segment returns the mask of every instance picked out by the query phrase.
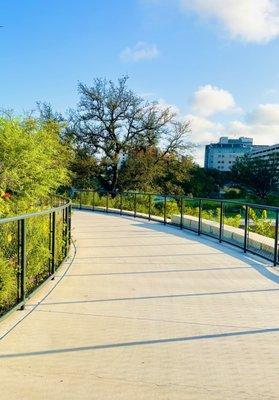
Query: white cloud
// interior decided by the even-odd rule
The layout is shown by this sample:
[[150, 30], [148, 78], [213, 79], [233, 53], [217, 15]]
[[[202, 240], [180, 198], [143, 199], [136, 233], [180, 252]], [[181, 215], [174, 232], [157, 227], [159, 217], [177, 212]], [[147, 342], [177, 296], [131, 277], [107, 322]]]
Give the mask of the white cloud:
[[220, 23], [223, 28], [229, 33], [230, 37], [234, 39], [239, 38], [247, 42], [251, 42], [262, 43], [267, 42], [279, 36], [279, 0], [181, 0], [183, 8], [187, 10], [193, 10], [203, 17], [207, 17]]
[[[253, 123], [253, 124], [274, 125], [279, 125], [279, 104], [274, 103], [276, 104], [261, 104], [247, 116], [247, 121]], [[278, 140], [279, 138], [279, 130], [278, 132]]]
[[193, 143], [197, 143], [199, 146], [195, 156], [197, 162], [201, 165], [203, 165], [202, 151], [204, 151], [204, 145], [209, 143], [218, 141], [221, 136], [228, 136], [231, 138], [237, 138], [242, 136], [251, 137], [254, 139], [254, 144], [262, 144], [271, 145], [279, 142], [279, 103], [273, 104], [261, 104], [251, 111], [243, 115], [241, 120], [232, 120], [225, 123], [217, 123], [206, 117], [195, 114], [188, 114], [185, 118], [191, 121], [191, 132], [190, 139]]
[[191, 107], [194, 113], [196, 113], [201, 116], [208, 117], [222, 111], [235, 111], [236, 109], [235, 102], [233, 96], [227, 91], [210, 85], [206, 85], [199, 88], [194, 94], [194, 95]]
[[180, 117], [180, 109], [175, 105], [171, 104], [167, 102], [163, 99], [159, 99], [158, 101], [157, 108], [161, 110], [163, 110], [167, 108], [169, 108], [171, 112], [175, 114], [179, 117]]
[[242, 110], [242, 114], [238, 120], [227, 114], [225, 119], [218, 123], [215, 114], [221, 111], [230, 112], [236, 110], [240, 110], [236, 105], [233, 96], [228, 92], [222, 89], [209, 85], [199, 88], [194, 94], [194, 98], [191, 104], [191, 113], [185, 114], [176, 106], [168, 103], [163, 99], [158, 99], [158, 108], [163, 108], [170, 107], [172, 111], [176, 113], [178, 119], [183, 120], [190, 121], [190, 126], [189, 141], [196, 145], [193, 155], [196, 161], [203, 166], [204, 154], [204, 146], [209, 143], [218, 141], [220, 137], [225, 136], [232, 138], [237, 138], [243, 136], [254, 138], [254, 144], [264, 144], [271, 145], [279, 142], [279, 103], [268, 104], [261, 104], [251, 111], [246, 113]]
[[204, 145], [213, 142], [218, 141], [220, 137], [225, 135], [225, 126], [220, 123], [216, 123], [208, 119], [190, 114], [185, 116], [185, 120], [190, 121], [190, 127], [191, 131], [189, 135], [189, 141], [199, 146], [199, 155], [202, 147], [204, 151]]
[[252, 137], [254, 140], [254, 144], [261, 144], [270, 145], [274, 144], [279, 143], [279, 125], [251, 124], [236, 120], [229, 123], [226, 129], [226, 135], [231, 137], [233, 135], [234, 137], [245, 136]]
[[240, 137], [241, 135], [250, 136], [254, 138], [256, 144], [266, 144], [271, 145], [279, 142], [279, 104], [261, 104], [245, 116], [245, 121], [231, 121], [228, 125], [227, 129], [228, 133], [238, 133]]
[[191, 114], [187, 114], [189, 115], [186, 115], [185, 119], [190, 121], [191, 123], [191, 128], [196, 132], [202, 132], [207, 130], [211, 130], [216, 128], [216, 124], [208, 119], [195, 115]]
[[122, 61], [129, 62], [138, 62], [144, 60], [149, 60], [157, 58], [159, 54], [159, 50], [155, 44], [151, 44], [144, 42], [139, 42], [133, 47], [127, 47], [120, 53], [120, 57]]

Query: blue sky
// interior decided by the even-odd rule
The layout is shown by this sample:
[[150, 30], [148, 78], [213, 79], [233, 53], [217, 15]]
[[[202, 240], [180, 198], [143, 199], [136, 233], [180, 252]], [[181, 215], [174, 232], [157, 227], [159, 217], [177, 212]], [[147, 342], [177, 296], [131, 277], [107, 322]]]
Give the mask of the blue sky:
[[78, 99], [76, 87], [79, 80], [89, 84], [96, 77], [100, 76], [115, 79], [124, 74], [129, 74], [131, 88], [150, 99], [156, 99], [177, 109], [180, 118], [192, 120], [192, 132], [189, 139], [201, 146], [196, 153], [197, 159], [202, 162], [203, 145], [223, 135], [238, 136], [252, 136], [256, 143], [279, 143], [279, 0], [274, 0], [58, 0], [11, 0], [1, 3], [0, 24], [5, 26], [0, 30], [1, 62], [0, 78], [1, 96], [0, 107], [13, 108], [17, 113], [34, 108], [36, 100], [49, 101], [61, 112], [75, 105]]

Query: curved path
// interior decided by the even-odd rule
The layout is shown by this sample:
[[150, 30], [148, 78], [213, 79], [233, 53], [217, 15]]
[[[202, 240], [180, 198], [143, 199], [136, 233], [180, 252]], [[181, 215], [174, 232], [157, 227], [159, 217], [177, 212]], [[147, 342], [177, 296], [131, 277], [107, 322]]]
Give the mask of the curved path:
[[[278, 399], [279, 376], [279, 280], [276, 271], [254, 258], [244, 256], [240, 251], [185, 231], [138, 219], [75, 210], [73, 221], [77, 252], [75, 260], [60, 283], [31, 314], [26, 315], [60, 278], [49, 284], [31, 299], [25, 311], [15, 313], [0, 324], [0, 336], [24, 315], [28, 316], [0, 341], [0, 400], [88, 399], [101, 400], [178, 400]], [[60, 277], [68, 266], [66, 262], [59, 272]]]

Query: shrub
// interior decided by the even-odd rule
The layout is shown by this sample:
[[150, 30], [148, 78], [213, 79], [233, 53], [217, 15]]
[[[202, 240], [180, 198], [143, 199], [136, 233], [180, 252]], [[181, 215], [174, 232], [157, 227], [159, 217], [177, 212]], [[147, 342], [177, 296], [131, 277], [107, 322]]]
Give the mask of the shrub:
[[[56, 122], [43, 122], [28, 118], [24, 120], [0, 118], [0, 158], [1, 162], [0, 175], [0, 218], [7, 217], [16, 214], [29, 213], [50, 207], [52, 194], [63, 184], [70, 180], [67, 167], [71, 157], [71, 153], [68, 146], [64, 144], [60, 137], [60, 124]], [[26, 286], [28, 294], [43, 281], [49, 274], [50, 250], [49, 246], [50, 234], [49, 215], [26, 219], [26, 247], [27, 265]], [[0, 314], [14, 305], [17, 301], [19, 260], [18, 249], [18, 221], [0, 224]], [[63, 259], [63, 225], [61, 213], [57, 213], [56, 258], [56, 266]]]

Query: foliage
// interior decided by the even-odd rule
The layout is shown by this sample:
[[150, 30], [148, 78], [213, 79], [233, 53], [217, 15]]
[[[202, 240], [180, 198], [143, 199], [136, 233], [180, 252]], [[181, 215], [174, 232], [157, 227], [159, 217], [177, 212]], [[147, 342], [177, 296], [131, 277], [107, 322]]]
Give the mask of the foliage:
[[137, 152], [135, 151], [128, 155], [128, 157], [120, 171], [119, 176], [119, 187], [121, 191], [136, 190], [143, 192], [155, 191], [164, 194], [172, 193], [173, 194], [183, 194], [183, 187], [185, 180], [189, 179], [190, 171], [193, 165], [193, 159], [189, 156], [183, 156], [179, 157], [173, 154], [170, 154], [160, 157], [160, 151], [155, 148], [151, 148], [144, 152], [143, 151]]
[[97, 161], [95, 157], [90, 155], [85, 149], [76, 149], [75, 156], [70, 165], [70, 168], [73, 174], [72, 184], [75, 188], [82, 189], [91, 189], [95, 188], [95, 189], [99, 187], [99, 183], [97, 177], [100, 173], [100, 168]]
[[[51, 205], [50, 197], [58, 189], [60, 185], [69, 182], [68, 165], [72, 154], [68, 147], [60, 138], [61, 124], [56, 121], [41, 121], [30, 118], [22, 119], [16, 119], [11, 116], [7, 118], [0, 118], [0, 212], [2, 218], [8, 216], [36, 211]], [[0, 315], [18, 302], [18, 276], [19, 268], [18, 245], [18, 222], [0, 223]], [[26, 240], [27, 264], [26, 287], [28, 293], [38, 286], [49, 274], [50, 251], [49, 244], [49, 215], [36, 217], [26, 219]], [[65, 246], [62, 233], [63, 227], [61, 211], [57, 214], [56, 257], [56, 266], [63, 258], [62, 250]]]
[[156, 149], [155, 153], [158, 160], [172, 154], [182, 153], [187, 147], [185, 139], [189, 129], [189, 123], [176, 120], [176, 116], [169, 107], [164, 108], [156, 103], [149, 103], [127, 88], [127, 76], [118, 80], [117, 84], [105, 79], [95, 79], [91, 87], [81, 83], [79, 85], [80, 101], [72, 122], [70, 131], [75, 134], [77, 148], [86, 149], [89, 155], [94, 155], [99, 161], [100, 169], [96, 171], [100, 186], [112, 193], [116, 193], [119, 187], [119, 174], [122, 166], [121, 159], [134, 152], [145, 152], [150, 149]]
[[7, 223], [5, 224], [0, 224], [0, 291], [0, 316], [2, 309], [9, 308], [10, 305], [15, 303], [17, 296], [17, 278], [18, 274], [17, 255], [17, 223]]
[[161, 168], [161, 174], [154, 177], [155, 186], [157, 186], [160, 188], [160, 192], [164, 194], [173, 194], [177, 195], [180, 194], [184, 194], [183, 186], [185, 181], [189, 180], [191, 172], [193, 165], [193, 161], [192, 157], [188, 156], [184, 156], [179, 158], [173, 155], [171, 155], [161, 160], [159, 164]]
[[[59, 124], [55, 122], [42, 123], [33, 119], [29, 119], [21, 120], [0, 118], [0, 213], [4, 215], [29, 211], [36, 208], [38, 199], [42, 200], [46, 198], [52, 193], [62, 184], [70, 180], [67, 168], [71, 154], [67, 146], [63, 144], [59, 137]], [[10, 197], [4, 195], [8, 193]]]
[[258, 210], [258, 212], [257, 212], [249, 206], [249, 218], [254, 223], [250, 226], [250, 230], [261, 235], [266, 236], [273, 238], [275, 237], [275, 228], [273, 224], [271, 219], [268, 219], [268, 215], [266, 210]]
[[210, 197], [218, 196], [221, 189], [228, 180], [228, 175], [224, 172], [216, 170], [207, 170], [195, 164], [190, 171], [190, 179], [185, 181], [184, 188], [185, 194], [190, 194], [196, 197]]
[[[136, 209], [138, 213], [149, 214], [149, 197], [150, 199], [150, 215], [164, 217], [164, 196], [143, 194], [136, 194]], [[81, 202], [83, 205], [99, 207], [104, 208], [108, 205], [109, 209], [121, 209], [121, 195], [114, 196], [93, 192], [88, 192], [84, 191], [81, 196]], [[202, 219], [219, 222], [221, 210], [219, 206], [215, 206], [210, 202], [203, 202]], [[180, 196], [166, 196], [166, 214], [167, 218], [180, 214], [181, 206]], [[195, 199], [184, 199], [184, 215], [199, 217], [199, 208]], [[236, 212], [232, 209], [230, 215], [224, 215], [223, 220], [224, 224], [236, 227], [240, 227], [242, 218], [241, 214]], [[122, 194], [122, 210], [134, 211], [135, 201], [135, 196], [133, 192]], [[76, 194], [72, 202], [79, 204], [80, 202], [80, 193]]]
[[[31, 293], [37, 287], [50, 275], [50, 264], [51, 256], [49, 242], [50, 238], [49, 219], [49, 214], [44, 216], [32, 217], [26, 219], [26, 258], [27, 262], [26, 271], [26, 290], [27, 294]], [[17, 303], [18, 299], [18, 273], [20, 269], [19, 265], [18, 250], [18, 229], [17, 222], [0, 223], [0, 235], [1, 239], [0, 244], [0, 316], [6, 311]], [[59, 266], [64, 257], [63, 252], [66, 244], [63, 238], [63, 229], [62, 212], [56, 212], [56, 243], [55, 266]]]
[[5, 260], [2, 254], [0, 252], [0, 317], [4, 310], [9, 309], [15, 302], [17, 298], [17, 267], [15, 263], [9, 260]]
[[266, 200], [266, 203], [272, 206], [274, 206], [279, 207], [279, 196], [277, 195], [269, 195]]
[[237, 158], [237, 159], [231, 170], [231, 178], [235, 186], [238, 187], [243, 188], [256, 196], [262, 200], [265, 200], [270, 194], [278, 189], [279, 175], [279, 155], [274, 155], [274, 157], [268, 159], [252, 158], [247, 155], [246, 156]]
[[222, 197], [225, 199], [234, 200], [234, 199], [238, 200], [243, 199], [246, 195], [245, 191], [237, 188], [233, 188], [229, 187], [231, 188], [226, 188], [224, 189], [224, 193]]
[[[251, 221], [249, 230], [264, 236], [274, 238], [275, 230], [271, 215], [269, 219], [266, 210], [259, 212], [249, 207], [249, 217]], [[238, 228], [242, 227], [245, 209], [242, 205], [231, 203], [226, 203], [223, 216], [223, 224]], [[210, 200], [204, 200], [202, 204], [202, 219], [219, 223], [220, 219], [221, 209], [217, 202]], [[120, 195], [113, 197], [109, 195], [95, 193], [94, 198], [95, 207], [101, 207], [105, 208], [107, 204], [110, 209], [120, 209]], [[164, 217], [164, 197], [157, 195], [150, 195], [150, 207], [151, 215]], [[176, 197], [167, 196], [166, 207], [166, 214], [167, 218], [180, 214], [181, 207], [180, 200], [180, 196]], [[184, 198], [184, 215], [199, 217], [199, 212], [198, 203], [196, 199]], [[137, 194], [137, 213], [149, 214], [149, 196], [146, 194]], [[126, 193], [122, 199], [122, 206], [123, 210], [134, 211], [134, 193]], [[93, 202], [93, 193], [82, 193], [82, 204], [92, 206]]]

